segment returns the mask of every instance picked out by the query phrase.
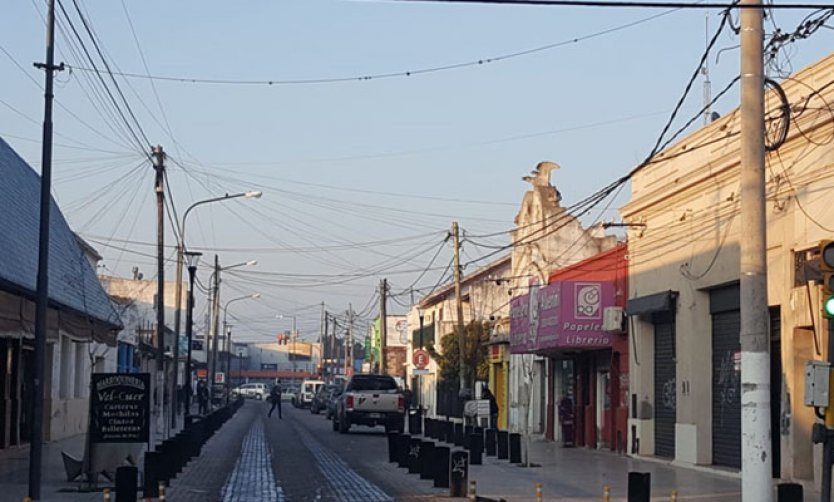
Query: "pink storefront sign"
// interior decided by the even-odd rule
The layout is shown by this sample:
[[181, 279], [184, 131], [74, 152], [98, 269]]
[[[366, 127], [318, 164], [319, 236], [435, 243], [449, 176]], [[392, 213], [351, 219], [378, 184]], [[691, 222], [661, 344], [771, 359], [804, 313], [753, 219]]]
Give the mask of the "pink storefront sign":
[[579, 281], [562, 281], [547, 286], [531, 288], [530, 293], [513, 299], [511, 305], [510, 349], [512, 353], [526, 353], [552, 349], [595, 348], [611, 347], [612, 335], [602, 330], [604, 308], [614, 305], [614, 285], [609, 282]]

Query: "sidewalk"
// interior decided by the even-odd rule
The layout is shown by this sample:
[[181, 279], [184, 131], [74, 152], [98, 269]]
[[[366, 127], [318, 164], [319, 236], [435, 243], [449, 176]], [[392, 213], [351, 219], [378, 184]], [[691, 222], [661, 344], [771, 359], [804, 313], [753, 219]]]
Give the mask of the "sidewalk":
[[[103, 497], [101, 492], [84, 492], [78, 491], [84, 486], [83, 475], [72, 482], [67, 481], [61, 453], [63, 451], [76, 458], [82, 459], [86, 434], [81, 434], [43, 444], [42, 451], [43, 467], [42, 465], [41, 501], [101, 501]], [[0, 502], [21, 502], [28, 494], [29, 465], [30, 449], [28, 444], [23, 446], [0, 449], [0, 498]], [[99, 477], [99, 489], [113, 485], [104, 478]], [[183, 418], [180, 414], [177, 423], [180, 429], [183, 425]], [[142, 458], [138, 462], [141, 471]]]

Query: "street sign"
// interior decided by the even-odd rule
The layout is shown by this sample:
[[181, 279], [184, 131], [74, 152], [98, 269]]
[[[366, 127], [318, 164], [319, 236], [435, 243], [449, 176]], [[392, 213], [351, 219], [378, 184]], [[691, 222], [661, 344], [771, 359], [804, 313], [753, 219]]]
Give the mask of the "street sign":
[[430, 372], [427, 368], [425, 369], [421, 369], [417, 368], [412, 371], [412, 373], [415, 375], [425, 375], [430, 374]]
[[225, 382], [225, 373], [223, 372], [216, 372], [215, 375], [215, 384], [224, 384]]
[[412, 362], [417, 369], [425, 369], [429, 365], [430, 359], [430, 355], [426, 350], [422, 349], [418, 349], [413, 352]]

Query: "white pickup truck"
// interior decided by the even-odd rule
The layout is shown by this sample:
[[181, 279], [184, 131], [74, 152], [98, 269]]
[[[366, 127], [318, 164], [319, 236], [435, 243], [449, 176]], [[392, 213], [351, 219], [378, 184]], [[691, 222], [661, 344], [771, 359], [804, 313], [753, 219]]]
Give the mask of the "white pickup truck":
[[368, 374], [357, 374], [352, 377], [348, 383], [343, 394], [339, 396], [333, 420], [333, 430], [342, 433], [347, 433], [353, 424], [371, 426], [384, 425], [387, 432], [397, 431], [401, 433], [404, 429], [405, 409], [405, 400], [394, 379], [388, 375]]

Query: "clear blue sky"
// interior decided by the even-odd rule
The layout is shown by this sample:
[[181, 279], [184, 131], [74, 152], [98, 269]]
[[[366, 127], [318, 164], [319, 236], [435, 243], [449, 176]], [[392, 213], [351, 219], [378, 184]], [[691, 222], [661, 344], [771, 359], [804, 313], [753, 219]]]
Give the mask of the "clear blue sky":
[[[263, 199], [217, 204], [196, 209], [187, 226], [188, 248], [204, 250], [204, 264], [218, 251], [223, 266], [257, 258], [258, 267], [224, 275], [223, 302], [248, 293], [262, 292], [262, 300], [235, 303], [228, 311], [241, 338], [267, 340], [290, 325], [274, 315], [297, 313], [302, 334], [318, 336], [318, 309], [304, 307], [325, 301], [331, 313], [366, 307], [380, 278], [388, 276], [396, 293], [410, 285], [432, 258], [454, 218], [469, 235], [509, 230], [527, 184], [520, 180], [541, 160], [553, 160], [563, 167], [552, 176], [568, 206], [627, 172], [647, 155], [705, 48], [705, 18], [713, 31], [720, 21], [717, 11], [679, 10], [626, 29], [584, 40], [586, 36], [660, 14], [661, 10], [468, 5], [330, 0], [221, 2], [214, 1], [78, 0], [114, 70], [170, 76], [240, 80], [282, 80], [361, 76], [470, 62], [579, 38], [578, 42], [512, 59], [425, 75], [330, 84], [251, 86], [189, 84], [119, 78], [118, 82], [150, 141], [169, 151], [169, 180], [179, 217], [192, 202], [225, 192], [263, 190]], [[127, 275], [137, 265], [148, 278], [155, 274], [153, 171], [118, 125], [90, 73], [65, 71], [57, 77], [55, 123], [54, 193], [71, 225], [104, 255], [104, 273]], [[40, 163], [41, 89], [42, 75], [31, 63], [44, 60], [44, 2], [20, 0], [4, 4], [0, 33], [0, 134], [37, 169]], [[738, 74], [738, 37], [726, 29], [716, 47], [727, 50], [709, 60], [714, 93]], [[824, 29], [786, 49], [796, 71], [824, 56], [834, 45], [834, 31]], [[84, 67], [77, 42], [67, 44], [68, 25], [60, 18], [56, 60]], [[701, 107], [703, 79], [697, 80], [681, 115], [685, 121]], [[627, 186], [606, 212], [586, 215], [582, 221], [617, 219], [616, 209], [629, 197]], [[778, 11], [774, 23], [789, 32], [806, 13]], [[464, 246], [464, 263], [493, 250], [469, 243]], [[738, 105], [735, 89], [715, 107], [722, 114]], [[432, 269], [414, 287], [431, 289], [441, 272]], [[452, 255], [447, 243], [433, 265], [444, 268]], [[78, 30], [83, 30], [71, 0], [63, 0]], [[392, 302], [389, 311], [404, 312], [404, 308]], [[487, 242], [502, 245], [507, 238], [493, 238]], [[410, 294], [397, 299], [408, 305]], [[365, 271], [380, 272], [356, 279]]]

